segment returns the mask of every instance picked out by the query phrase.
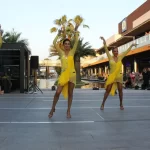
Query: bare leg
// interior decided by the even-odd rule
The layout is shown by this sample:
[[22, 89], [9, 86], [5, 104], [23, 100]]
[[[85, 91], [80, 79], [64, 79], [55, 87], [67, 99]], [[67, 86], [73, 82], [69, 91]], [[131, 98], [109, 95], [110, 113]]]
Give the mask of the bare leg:
[[0, 91], [0, 94], [4, 94], [4, 91]]
[[67, 118], [71, 118], [70, 110], [71, 108], [73, 96], [73, 91], [75, 86], [74, 83], [70, 82], [68, 82], [68, 107], [67, 114]]
[[55, 107], [58, 101], [60, 94], [62, 91], [63, 87], [62, 86], [58, 86], [56, 92], [54, 96], [52, 107], [50, 112], [48, 116], [49, 116], [50, 119], [53, 115], [53, 112], [55, 112]]
[[123, 94], [122, 87], [122, 83], [117, 82], [117, 85], [119, 93], [120, 105], [120, 109], [123, 110], [124, 109], [123, 104]]
[[111, 84], [107, 86], [106, 91], [104, 95], [103, 102], [102, 101], [101, 108], [99, 109], [103, 110], [104, 108], [105, 102], [111, 90], [113, 84]]

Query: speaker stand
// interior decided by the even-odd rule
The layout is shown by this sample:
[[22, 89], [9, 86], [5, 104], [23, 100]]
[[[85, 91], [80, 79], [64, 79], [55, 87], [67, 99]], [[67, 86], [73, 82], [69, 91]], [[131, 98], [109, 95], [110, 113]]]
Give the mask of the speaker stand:
[[30, 85], [29, 90], [30, 91], [30, 89], [34, 89], [30, 92], [29, 93], [31, 94], [35, 93], [36, 95], [37, 91], [36, 93], [37, 90], [41, 92], [43, 94], [42, 90], [37, 86], [35, 78], [35, 71], [37, 70], [34, 70], [33, 82], [31, 83], [30, 81]]

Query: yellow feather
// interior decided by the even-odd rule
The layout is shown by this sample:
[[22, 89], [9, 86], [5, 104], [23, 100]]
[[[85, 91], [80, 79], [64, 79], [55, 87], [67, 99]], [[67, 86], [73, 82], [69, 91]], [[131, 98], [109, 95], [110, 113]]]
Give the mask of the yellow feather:
[[52, 33], [57, 31], [57, 29], [58, 28], [54, 27], [50, 29], [51, 34]]
[[66, 23], [67, 22], [67, 18], [65, 14], [64, 16], [62, 16], [61, 20], [62, 24]]

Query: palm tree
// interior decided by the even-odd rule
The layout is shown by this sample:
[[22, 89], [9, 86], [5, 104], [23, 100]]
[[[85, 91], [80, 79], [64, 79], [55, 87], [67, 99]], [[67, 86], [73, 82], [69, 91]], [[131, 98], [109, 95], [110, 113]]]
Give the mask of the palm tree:
[[[96, 54], [94, 50], [94, 48], [93, 50], [89, 44], [89, 42], [85, 42], [84, 44], [83, 39], [84, 38], [80, 39], [79, 40], [76, 52], [74, 56], [74, 62], [75, 60], [74, 64], [75, 62], [76, 75], [77, 83], [80, 83], [81, 82], [80, 69], [80, 60], [81, 56], [83, 58], [87, 56], [96, 56]], [[58, 56], [58, 52], [57, 51], [53, 45], [51, 45], [50, 48], [50, 57], [53, 56]]]
[[80, 60], [81, 56], [83, 58], [89, 56], [96, 56], [96, 51], [95, 53], [94, 48], [93, 50], [89, 44], [89, 42], [85, 42], [84, 44], [83, 39], [84, 38], [80, 39], [79, 40], [79, 41], [76, 52], [74, 56], [75, 65], [76, 73], [76, 77], [77, 83], [80, 83], [81, 82], [80, 67]]
[[4, 43], [24, 43], [27, 47], [29, 45], [27, 39], [21, 39], [21, 33], [17, 33], [13, 28], [11, 32], [8, 32], [4, 33], [4, 35], [2, 37]]
[[49, 52], [49, 57], [58, 56], [58, 52], [55, 47], [54, 45], [50, 45]]

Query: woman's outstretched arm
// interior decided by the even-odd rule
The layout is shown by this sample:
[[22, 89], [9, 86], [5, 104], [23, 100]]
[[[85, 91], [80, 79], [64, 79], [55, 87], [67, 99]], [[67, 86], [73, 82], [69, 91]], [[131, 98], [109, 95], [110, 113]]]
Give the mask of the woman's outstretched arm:
[[100, 38], [103, 42], [105, 51], [109, 60], [111, 59], [111, 56], [107, 47], [106, 42], [104, 38], [105, 37], [100, 37]]

